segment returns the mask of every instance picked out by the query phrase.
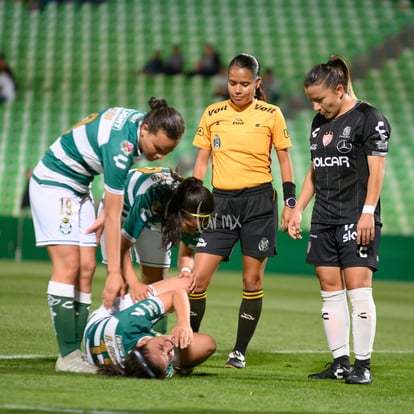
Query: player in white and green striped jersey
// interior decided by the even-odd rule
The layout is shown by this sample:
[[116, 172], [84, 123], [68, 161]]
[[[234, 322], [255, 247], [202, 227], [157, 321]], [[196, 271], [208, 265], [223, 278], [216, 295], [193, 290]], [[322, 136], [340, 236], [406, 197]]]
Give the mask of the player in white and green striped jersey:
[[[179, 247], [177, 262], [179, 270], [191, 271], [193, 264], [193, 257], [195, 248], [202, 230], [207, 225], [214, 210], [214, 200], [211, 192], [203, 186], [201, 181], [193, 177], [183, 178], [177, 172], [165, 167], [148, 167], [133, 169], [128, 173], [125, 189], [123, 211], [121, 221], [122, 228], [121, 255], [126, 255], [125, 260], [129, 259], [128, 251], [129, 247], [133, 247], [135, 258], [140, 265], [140, 278], [144, 284], [150, 284], [166, 278], [168, 269], [171, 263], [171, 247]], [[101, 251], [104, 263], [106, 263], [106, 240], [104, 231], [101, 238]], [[134, 301], [145, 298], [136, 295], [128, 286]], [[100, 215], [102, 214], [104, 199], [102, 199], [99, 208]]]
[[[131, 166], [142, 157], [149, 161], [161, 160], [165, 155], [174, 150], [184, 132], [184, 121], [182, 115], [163, 100], [152, 98], [149, 102], [151, 110], [147, 113], [138, 110], [118, 107], [108, 108], [88, 116], [58, 138], [50, 147], [33, 172], [30, 184], [30, 198], [37, 246], [46, 246], [53, 266], [48, 288], [48, 299], [59, 348], [59, 358], [55, 368], [60, 371], [91, 372], [80, 353], [80, 344], [91, 301], [91, 284], [96, 265], [96, 231], [105, 226], [108, 256], [107, 275], [103, 296], [105, 306], [110, 307], [115, 297], [123, 293], [125, 288], [121, 273], [120, 252], [120, 222], [126, 176]], [[105, 216], [96, 219], [94, 205], [90, 189], [93, 177], [103, 173], [106, 205]]]
[[[192, 271], [194, 260], [194, 251], [201, 233], [208, 225], [214, 210], [214, 199], [212, 194], [207, 188], [203, 186], [202, 181], [193, 177], [183, 178], [177, 172], [165, 167], [148, 167], [133, 169], [128, 173], [124, 196], [124, 204], [121, 222], [122, 226], [121, 249], [122, 272], [128, 286], [128, 290], [134, 302], [145, 299], [148, 295], [148, 285], [166, 278], [171, 262], [171, 247], [178, 247], [177, 267], [182, 276], [189, 276]], [[106, 235], [104, 230], [101, 240], [101, 251], [104, 262], [106, 262]], [[156, 330], [165, 334], [167, 327], [167, 319], [163, 318], [157, 325]], [[131, 250], [140, 266], [140, 277], [135, 273], [131, 259]], [[106, 201], [102, 199], [99, 209], [101, 215]]]

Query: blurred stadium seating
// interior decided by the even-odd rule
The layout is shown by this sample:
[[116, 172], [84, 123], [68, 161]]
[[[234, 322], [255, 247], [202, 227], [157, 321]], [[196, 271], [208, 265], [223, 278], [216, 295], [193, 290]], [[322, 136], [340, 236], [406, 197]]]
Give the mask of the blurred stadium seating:
[[[185, 116], [187, 127], [185, 137], [177, 150], [163, 162], [171, 167], [181, 164], [184, 173], [190, 173], [194, 154], [191, 142], [204, 106], [213, 101], [211, 81], [195, 77], [190, 79], [182, 75], [166, 78], [162, 76], [147, 77], [136, 74], [155, 49], [161, 49], [165, 58], [174, 43], [179, 43], [185, 55], [187, 68], [191, 68], [201, 52], [204, 43], [209, 42], [217, 47], [225, 65], [236, 53], [245, 52], [257, 55], [263, 67], [271, 67], [283, 83], [282, 108], [288, 116], [288, 126], [295, 145], [292, 154], [299, 188], [309, 164], [307, 136], [312, 114], [303, 97], [302, 82], [305, 71], [315, 64], [327, 60], [331, 54], [342, 54], [351, 62], [365, 62], [364, 71], [356, 64], [354, 88], [358, 96], [371, 102], [387, 115], [393, 127], [391, 150], [387, 165], [387, 176], [382, 197], [384, 212], [384, 233], [414, 235], [414, 218], [411, 212], [414, 202], [412, 187], [414, 172], [414, 122], [414, 50], [402, 43], [400, 33], [414, 25], [414, 14], [410, 3], [388, 0], [288, 0], [150, 0], [106, 0], [102, 5], [50, 2], [43, 11], [30, 11], [25, 2], [0, 1], [0, 47], [14, 68], [18, 83], [18, 97], [13, 104], [0, 106], [0, 215], [17, 215], [25, 183], [24, 171], [35, 165], [51, 142], [64, 130], [92, 111], [111, 105], [126, 106], [146, 110], [150, 96], [164, 97]], [[386, 44], [394, 51], [393, 59], [384, 58]], [[101, 182], [99, 178], [94, 185], [94, 192], [101, 192]], [[276, 185], [279, 187], [277, 169], [274, 165]]]

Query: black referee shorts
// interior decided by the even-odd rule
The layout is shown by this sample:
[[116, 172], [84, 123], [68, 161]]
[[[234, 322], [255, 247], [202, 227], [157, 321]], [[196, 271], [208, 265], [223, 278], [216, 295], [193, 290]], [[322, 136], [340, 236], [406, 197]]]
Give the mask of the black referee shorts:
[[196, 252], [207, 253], [222, 256], [228, 260], [236, 242], [240, 240], [242, 256], [261, 257], [270, 257], [276, 255], [276, 236], [278, 220], [277, 195], [270, 182], [256, 187], [240, 190], [234, 190], [228, 191], [213, 189], [216, 206], [215, 212], [211, 218], [208, 226], [202, 233], [196, 248]]

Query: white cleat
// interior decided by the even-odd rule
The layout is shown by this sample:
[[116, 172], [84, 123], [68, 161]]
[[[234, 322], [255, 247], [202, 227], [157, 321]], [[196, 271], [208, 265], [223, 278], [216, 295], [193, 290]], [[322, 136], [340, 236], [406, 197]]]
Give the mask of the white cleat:
[[64, 357], [59, 356], [56, 362], [55, 367], [56, 372], [70, 372], [77, 373], [96, 374], [97, 368], [89, 363], [85, 357], [81, 354], [80, 350], [75, 350], [69, 354]]

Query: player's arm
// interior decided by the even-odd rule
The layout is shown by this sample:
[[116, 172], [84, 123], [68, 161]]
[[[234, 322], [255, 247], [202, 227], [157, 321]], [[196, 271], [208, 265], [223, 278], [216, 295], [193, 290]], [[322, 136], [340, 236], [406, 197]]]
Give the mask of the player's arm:
[[370, 175], [369, 173], [366, 200], [365, 198], [364, 208], [357, 224], [357, 244], [368, 245], [370, 241], [374, 239], [375, 233], [375, 227], [374, 212], [379, 200], [385, 175], [385, 157], [377, 156], [368, 156], [367, 158]]
[[193, 172], [193, 176], [203, 181], [205, 177], [209, 163], [211, 153], [211, 149], [207, 149], [199, 148], [198, 151], [194, 165]]
[[[293, 167], [290, 155], [288, 148], [276, 151], [276, 152], [278, 158], [280, 169], [282, 181], [284, 183], [294, 183], [294, 178]], [[291, 216], [293, 212], [292, 208], [284, 206], [281, 217], [281, 227], [283, 231], [287, 230], [288, 223]]]
[[295, 239], [297, 238], [302, 239], [301, 234], [302, 230], [301, 228], [302, 214], [304, 210], [311, 200], [315, 193], [315, 182], [314, 169], [312, 164], [311, 164], [305, 177], [301, 191], [295, 208], [292, 216], [288, 224], [288, 231], [290, 236]]
[[132, 300], [134, 303], [138, 301], [142, 300], [148, 297], [148, 287], [145, 283], [140, 282], [138, 277], [134, 270], [133, 263], [131, 259], [130, 249], [133, 245], [133, 243], [123, 235], [121, 237], [121, 251], [122, 273], [128, 287], [128, 290]]
[[177, 266], [180, 273], [180, 276], [189, 276], [189, 275], [192, 271], [194, 264], [194, 250], [181, 241], [179, 245], [179, 248], [177, 262]]
[[175, 339], [175, 345], [179, 348], [187, 348], [192, 341], [193, 337], [193, 332], [190, 323], [190, 306], [188, 298], [187, 291], [183, 289], [176, 289], [159, 295], [159, 297], [163, 303], [166, 312], [174, 310], [176, 314], [177, 322], [176, 326], [172, 330], [172, 334]]
[[123, 203], [123, 194], [115, 194], [105, 190], [104, 224], [106, 237], [107, 257], [107, 276], [103, 292], [103, 298], [104, 306], [108, 309], [111, 307], [116, 296], [124, 297], [125, 293], [125, 284], [121, 274], [121, 261], [120, 256], [121, 238], [120, 221]]

